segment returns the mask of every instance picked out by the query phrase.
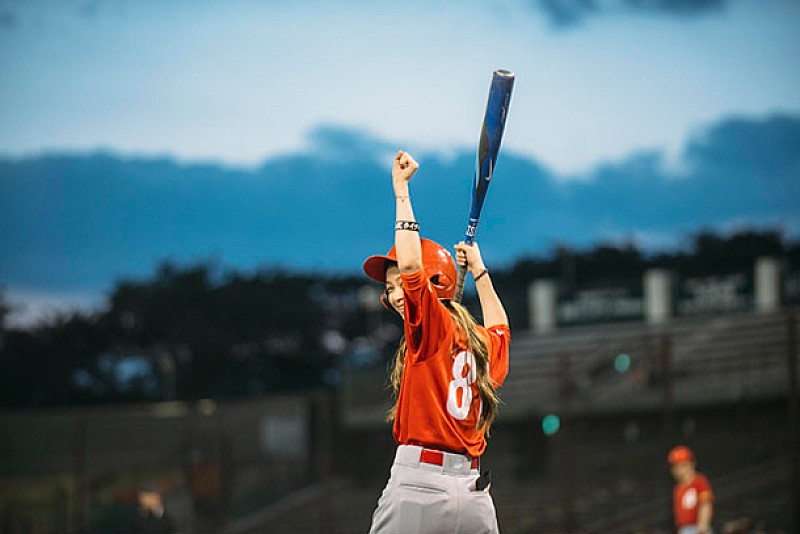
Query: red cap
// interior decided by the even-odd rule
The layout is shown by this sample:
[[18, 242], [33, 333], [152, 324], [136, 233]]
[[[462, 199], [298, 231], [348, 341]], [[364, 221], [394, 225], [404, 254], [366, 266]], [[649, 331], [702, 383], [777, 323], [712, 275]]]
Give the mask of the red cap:
[[668, 458], [668, 462], [671, 464], [693, 461], [695, 460], [693, 452], [688, 447], [684, 446], [675, 446], [669, 453]]

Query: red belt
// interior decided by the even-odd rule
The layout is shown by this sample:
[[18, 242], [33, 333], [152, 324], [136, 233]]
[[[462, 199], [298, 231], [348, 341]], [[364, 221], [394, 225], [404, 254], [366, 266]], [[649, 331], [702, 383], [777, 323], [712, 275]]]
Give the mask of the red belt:
[[[441, 466], [443, 466], [445, 454], [440, 451], [422, 448], [420, 455], [420, 462]], [[479, 465], [479, 459], [474, 457], [471, 461], [471, 469], [478, 469]]]

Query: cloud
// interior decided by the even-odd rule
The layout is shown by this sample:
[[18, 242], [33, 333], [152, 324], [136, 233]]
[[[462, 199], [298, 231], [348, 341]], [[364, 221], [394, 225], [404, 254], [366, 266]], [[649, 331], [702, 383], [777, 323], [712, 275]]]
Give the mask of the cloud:
[[[6, 1], [0, 0], [0, 30], [7, 28], [12, 28], [26, 23], [33, 22], [38, 25], [55, 17], [63, 17], [62, 3], [68, 12], [81, 19], [90, 20], [96, 19], [104, 8], [115, 3], [108, 0], [60, 0], [52, 5], [40, 6], [46, 2], [38, 2]], [[124, 5], [117, 2], [118, 7]]]
[[554, 28], [562, 29], [578, 26], [591, 17], [613, 14], [645, 14], [664, 15], [687, 18], [701, 16], [712, 13], [721, 12], [730, 0], [535, 0], [534, 6], [544, 13]]
[[[40, 156], [23, 160], [0, 159], [0, 241], [3, 245], [0, 285], [60, 291], [79, 288], [91, 291], [107, 289], [117, 277], [145, 276], [164, 258], [182, 262], [212, 258], [241, 270], [276, 264], [292, 268], [358, 273], [364, 256], [390, 248], [394, 215], [390, 178], [390, 156], [382, 160], [375, 154], [403, 144], [376, 138], [363, 130], [326, 125], [312, 131], [306, 151], [269, 159], [257, 169], [236, 169], [214, 164], [181, 164], [168, 159], [132, 158], [109, 153]], [[683, 173], [680, 177], [664, 165], [663, 151], [645, 151], [599, 166], [580, 180], [566, 181], [541, 163], [506, 150], [501, 155], [481, 220], [479, 239], [486, 256], [499, 265], [532, 253], [544, 253], [557, 241], [578, 247], [591, 246], [601, 240], [631, 239], [647, 248], [673, 245], [699, 228], [724, 229], [732, 225], [775, 225], [793, 231], [800, 227], [800, 116], [776, 115], [767, 117], [730, 117], [712, 124], [685, 144]], [[425, 236], [453, 244], [464, 235], [475, 155], [470, 149], [443, 157], [433, 153], [414, 153], [422, 166], [413, 180], [414, 208]]]
[[599, 9], [597, 0], [538, 0], [538, 7], [543, 11], [550, 21], [553, 26], [560, 28], [575, 26], [581, 23], [584, 19], [597, 13]]
[[355, 127], [344, 127], [339, 125], [325, 124], [314, 128], [305, 136], [310, 145], [309, 150], [315, 154], [336, 160], [371, 157], [378, 155], [383, 155], [393, 150], [394, 145], [371, 134]]
[[624, 4], [633, 11], [660, 13], [679, 16], [692, 16], [721, 11], [728, 0], [624, 0]]
[[800, 116], [775, 115], [764, 118], [728, 118], [712, 125], [686, 143], [683, 154], [685, 172], [678, 177], [663, 165], [663, 154], [657, 151], [634, 154], [620, 161], [598, 167], [582, 182], [569, 184], [570, 204], [569, 211], [581, 213], [584, 226], [594, 221], [595, 231], [612, 235], [631, 232], [682, 233], [703, 226], [722, 228], [734, 222], [759, 226], [772, 224], [791, 230], [800, 222], [800, 179]]
[[78, 16], [82, 18], [92, 19], [97, 16], [100, 8], [101, 0], [89, 0], [84, 2], [78, 7], [77, 12]]
[[796, 183], [800, 174], [800, 123], [795, 117], [784, 115], [775, 115], [759, 120], [754, 120], [743, 117], [732, 117], [712, 126], [687, 144], [684, 154], [687, 164], [694, 169], [694, 173], [725, 173], [760, 177], [766, 183]]
[[14, 15], [11, 11], [0, 8], [0, 29], [7, 28], [13, 28], [16, 24], [16, 19]]

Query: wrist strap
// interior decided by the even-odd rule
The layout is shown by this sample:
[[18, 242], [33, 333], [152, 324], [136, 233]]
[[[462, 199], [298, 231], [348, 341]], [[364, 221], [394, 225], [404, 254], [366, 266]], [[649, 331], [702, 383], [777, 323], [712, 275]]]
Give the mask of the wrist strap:
[[396, 231], [403, 230], [419, 232], [420, 225], [417, 221], [398, 220], [396, 222], [395, 229]]
[[486, 268], [484, 268], [478, 275], [474, 277], [474, 281], [477, 282], [479, 279], [488, 274], [488, 269]]

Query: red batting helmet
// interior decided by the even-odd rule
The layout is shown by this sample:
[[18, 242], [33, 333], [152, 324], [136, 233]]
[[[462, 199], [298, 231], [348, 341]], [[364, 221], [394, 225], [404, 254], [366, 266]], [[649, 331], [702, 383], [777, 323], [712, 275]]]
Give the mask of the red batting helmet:
[[692, 462], [695, 460], [694, 455], [690, 448], [683, 446], [676, 446], [669, 452], [668, 459], [669, 464], [673, 464], [683, 462]]
[[[427, 277], [431, 282], [437, 294], [438, 298], [451, 300], [454, 296], [457, 277], [457, 269], [452, 256], [447, 249], [429, 239], [421, 238], [423, 268]], [[381, 283], [386, 283], [386, 274], [387, 262], [397, 263], [396, 247], [393, 246], [386, 255], [374, 255], [367, 258], [363, 265], [364, 272], [371, 278]]]

